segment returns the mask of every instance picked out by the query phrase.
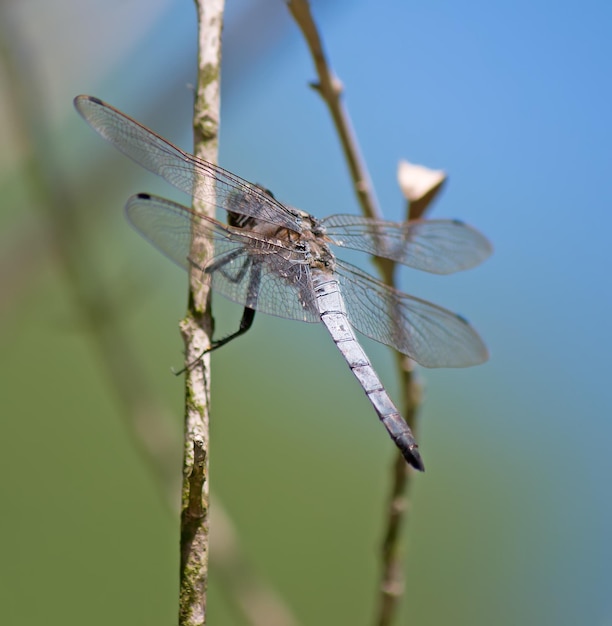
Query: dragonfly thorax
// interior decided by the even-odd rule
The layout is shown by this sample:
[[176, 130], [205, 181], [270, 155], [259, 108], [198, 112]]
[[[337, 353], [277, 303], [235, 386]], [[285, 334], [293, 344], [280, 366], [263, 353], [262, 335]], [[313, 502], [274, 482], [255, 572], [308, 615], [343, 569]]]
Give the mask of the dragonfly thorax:
[[310, 259], [309, 263], [311, 267], [322, 271], [332, 273], [335, 269], [335, 258], [327, 243], [331, 241], [326, 234], [325, 227], [313, 216], [300, 210], [299, 213], [303, 220], [303, 230], [300, 238], [308, 245], [310, 255]]

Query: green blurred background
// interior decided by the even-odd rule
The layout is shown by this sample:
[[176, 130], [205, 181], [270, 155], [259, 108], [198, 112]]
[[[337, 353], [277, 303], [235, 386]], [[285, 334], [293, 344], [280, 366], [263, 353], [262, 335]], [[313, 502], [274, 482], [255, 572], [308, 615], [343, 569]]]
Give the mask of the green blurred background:
[[[402, 272], [402, 288], [466, 314], [486, 339], [493, 355], [489, 364], [475, 369], [422, 372], [428, 394], [418, 430], [428, 473], [415, 477], [410, 522], [406, 529], [406, 594], [397, 624], [533, 625], [612, 625], [610, 470], [610, 199], [610, 4], [605, 2], [362, 2], [314, 2], [314, 12], [336, 69], [386, 217], [401, 220], [404, 208], [394, 175], [400, 157], [450, 172], [450, 180], [432, 215], [465, 219], [491, 237], [497, 252], [484, 266], [463, 275], [441, 278]], [[120, 210], [128, 195], [145, 190], [188, 202], [105, 144], [77, 116], [70, 101], [78, 92], [99, 96], [180, 145], [189, 148], [196, 45], [195, 12], [191, 2], [67, 0], [2, 3], [0, 78], [0, 625], [134, 624], [152, 626], [176, 623], [178, 522], [166, 495], [180, 479], [182, 381], [169, 372], [183, 363], [177, 324], [185, 309], [186, 277], [130, 230]], [[384, 513], [394, 449], [323, 328], [259, 315], [252, 331], [213, 356], [212, 503], [224, 506], [254, 572], [276, 589], [303, 625], [371, 624], [374, 614]], [[228, 1], [225, 30], [220, 164], [275, 191], [276, 196], [317, 215], [358, 211], [338, 143], [324, 105], [306, 85], [315, 77], [304, 43], [282, 2]], [[211, 567], [209, 624], [244, 625], [220, 568]], [[367, 340], [365, 346], [394, 397], [399, 395], [390, 352]], [[217, 297], [214, 310], [220, 334], [234, 327], [241, 310]], [[142, 451], [144, 437], [164, 464], [152, 468]]]

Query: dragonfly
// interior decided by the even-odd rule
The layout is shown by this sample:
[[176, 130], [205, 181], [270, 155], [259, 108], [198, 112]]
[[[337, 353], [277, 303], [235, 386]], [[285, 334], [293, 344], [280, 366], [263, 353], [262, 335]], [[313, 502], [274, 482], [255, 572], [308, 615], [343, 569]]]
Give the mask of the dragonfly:
[[[402, 293], [335, 255], [335, 248], [356, 250], [433, 274], [449, 274], [477, 266], [491, 254], [491, 245], [479, 231], [456, 219], [416, 220], [399, 223], [346, 214], [333, 215], [322, 219], [278, 201], [268, 190], [182, 150], [112, 106], [92, 96], [80, 95], [73, 100], [76, 110], [93, 129], [128, 157], [189, 195], [216, 207], [227, 214], [227, 223], [200, 214], [180, 204], [143, 192], [128, 199], [125, 209], [129, 221], [151, 243], [174, 262], [212, 285], [213, 290], [244, 307], [238, 330], [211, 343], [208, 353], [249, 330], [257, 312], [310, 323], [322, 322], [368, 398], [379, 419], [407, 462], [417, 470], [424, 471], [423, 460], [413, 433], [394, 404], [353, 330], [391, 347], [425, 367], [467, 367], [485, 362], [489, 355], [481, 338], [464, 317], [414, 296]], [[198, 240], [214, 250], [212, 254], [198, 251]]]

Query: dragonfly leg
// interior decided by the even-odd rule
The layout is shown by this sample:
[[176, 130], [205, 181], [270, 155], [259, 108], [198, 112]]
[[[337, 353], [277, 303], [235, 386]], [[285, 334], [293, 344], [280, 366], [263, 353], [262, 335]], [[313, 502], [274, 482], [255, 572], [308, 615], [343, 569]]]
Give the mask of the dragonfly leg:
[[253, 323], [255, 315], [255, 310], [245, 306], [238, 330], [223, 338], [218, 340], [213, 340], [210, 347], [203, 352], [201, 356], [218, 348], [228, 343], [232, 340], [247, 332], [251, 327]]
[[252, 326], [255, 315], [255, 306], [257, 302], [261, 272], [261, 263], [256, 263], [250, 258], [244, 259], [237, 271], [229, 272], [225, 269], [238, 257], [238, 253], [242, 254], [242, 250], [236, 250], [221, 257], [204, 267], [189, 259], [190, 263], [196, 268], [208, 274], [213, 274], [213, 286], [214, 284], [214, 273], [222, 275], [228, 281], [232, 283], [240, 283], [246, 275], [248, 270], [252, 270], [249, 279], [248, 294], [238, 330], [218, 340], [211, 340], [211, 346], [203, 351], [198, 357], [175, 374], [179, 375], [195, 366], [202, 358], [206, 354], [228, 343], [232, 340], [247, 332]]
[[178, 371], [174, 372], [177, 376], [183, 373], [187, 370], [191, 370], [202, 358], [206, 354], [228, 343], [232, 340], [247, 332], [251, 327], [253, 323], [255, 315], [255, 310], [245, 306], [238, 330], [221, 339], [211, 341], [210, 347], [205, 350], [195, 359], [190, 363]]

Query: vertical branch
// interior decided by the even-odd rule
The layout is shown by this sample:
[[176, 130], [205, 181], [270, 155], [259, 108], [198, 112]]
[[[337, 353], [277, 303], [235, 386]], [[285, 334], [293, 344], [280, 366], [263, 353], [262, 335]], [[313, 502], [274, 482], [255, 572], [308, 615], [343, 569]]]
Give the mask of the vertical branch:
[[309, 0], [289, 0], [287, 4], [292, 15], [301, 30], [310, 50], [318, 77], [318, 82], [311, 85], [321, 96], [328, 107], [337, 130], [353, 182], [356, 193], [364, 215], [374, 218], [380, 218], [381, 214], [374, 195], [370, 179], [364, 162], [361, 156], [355, 135], [347, 112], [342, 102], [343, 88], [341, 81], [336, 77], [329, 66], [318, 30], [310, 12]]
[[[409, 478], [408, 469], [401, 454], [397, 454], [393, 464], [393, 480], [389, 497], [382, 556], [382, 569], [378, 610], [376, 620], [377, 626], [387, 626], [391, 624], [396, 613], [398, 604], [404, 592], [404, 578], [402, 568], [401, 529], [404, 518], [409, 512], [409, 501], [406, 495]], [[406, 210], [406, 220], [421, 219], [440, 190], [446, 179], [444, 172], [431, 170], [422, 166], [401, 162], [398, 168], [398, 182], [407, 201]], [[403, 415], [410, 428], [415, 431], [417, 415], [422, 403], [423, 390], [412, 360], [396, 352], [397, 364], [403, 396]]]
[[[393, 462], [391, 489], [387, 506], [386, 524], [382, 548], [382, 567], [379, 591], [378, 608], [375, 620], [376, 626], [387, 626], [392, 623], [404, 591], [403, 559], [401, 537], [401, 531], [404, 520], [409, 511], [409, 500], [406, 494], [409, 486], [410, 472], [402, 453], [397, 453]], [[410, 428], [415, 431], [417, 413], [422, 400], [422, 386], [417, 377], [412, 360], [396, 352], [398, 370], [400, 375], [400, 385], [403, 392], [403, 415]]]
[[[348, 113], [342, 102], [342, 85], [330, 68], [317, 27], [312, 17], [308, 0], [288, 0], [288, 7], [303, 34], [311, 53], [319, 80], [314, 86], [328, 107], [341, 142], [356, 194], [364, 215], [374, 218], [381, 217], [373, 192], [367, 169], [361, 155]], [[386, 626], [391, 623], [404, 590], [401, 545], [401, 528], [410, 503], [406, 495], [412, 473], [398, 450], [392, 468], [391, 492], [386, 515], [386, 526], [381, 555], [381, 578], [379, 590], [379, 607], [374, 622], [379, 626]], [[416, 432], [416, 413], [420, 405], [421, 387], [415, 376], [413, 361], [396, 352], [398, 369], [403, 395], [404, 418], [412, 430]], [[387, 285], [394, 286], [394, 263], [386, 259], [374, 258], [374, 262]]]
[[[210, 355], [201, 356], [203, 351], [209, 347], [212, 328], [209, 285], [205, 285], [192, 275], [190, 279], [190, 291], [187, 315], [181, 323], [181, 331], [185, 344], [186, 363], [197, 365], [187, 367], [185, 385], [185, 429], [181, 521], [179, 626], [200, 626], [206, 624], [206, 598], [208, 575], [209, 531], [209, 484], [208, 477], [209, 453]], [[224, 0], [195, 0], [198, 17], [198, 73], [194, 109], [194, 154], [211, 162], [217, 162], [220, 90], [221, 37]], [[194, 201], [194, 210], [214, 218], [214, 207]], [[195, 239], [191, 242], [196, 255], [206, 254], [205, 243]]]

